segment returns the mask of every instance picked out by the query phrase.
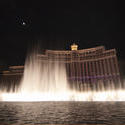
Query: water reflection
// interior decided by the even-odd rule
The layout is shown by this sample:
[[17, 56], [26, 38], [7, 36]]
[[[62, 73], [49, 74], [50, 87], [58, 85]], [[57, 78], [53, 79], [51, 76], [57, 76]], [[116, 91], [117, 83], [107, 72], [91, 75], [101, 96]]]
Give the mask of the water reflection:
[[90, 102], [92, 103], [86, 102], [39, 102], [22, 103], [16, 102], [1, 102], [0, 105], [0, 125], [3, 124], [22, 124], [20, 125], [27, 124], [74, 124], [113, 124], [118, 123], [116, 124], [121, 124], [125, 123], [125, 103], [123, 102]]

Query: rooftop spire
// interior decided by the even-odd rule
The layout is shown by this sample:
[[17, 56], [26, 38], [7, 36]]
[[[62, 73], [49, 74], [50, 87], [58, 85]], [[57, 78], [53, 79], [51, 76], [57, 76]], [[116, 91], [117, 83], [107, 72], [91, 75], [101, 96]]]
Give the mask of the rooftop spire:
[[78, 50], [78, 45], [74, 43], [71, 45], [71, 50]]

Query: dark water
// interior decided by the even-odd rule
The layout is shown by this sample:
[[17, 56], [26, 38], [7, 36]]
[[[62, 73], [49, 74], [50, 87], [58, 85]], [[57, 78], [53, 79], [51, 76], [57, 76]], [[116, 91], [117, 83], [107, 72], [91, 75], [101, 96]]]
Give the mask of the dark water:
[[20, 125], [27, 124], [118, 124], [116, 125], [124, 124], [125, 122], [125, 102], [0, 102], [0, 125], [9, 124], [22, 124]]

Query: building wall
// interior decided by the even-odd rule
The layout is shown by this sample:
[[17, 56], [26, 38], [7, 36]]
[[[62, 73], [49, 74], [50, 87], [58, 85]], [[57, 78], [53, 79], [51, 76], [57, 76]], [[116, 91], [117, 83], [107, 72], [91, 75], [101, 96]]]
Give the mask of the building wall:
[[[56, 62], [64, 63], [66, 67], [67, 77], [71, 86], [87, 84], [90, 83], [92, 89], [96, 83], [101, 82], [103, 83], [104, 88], [108, 88], [108, 85], [114, 83], [114, 88], [119, 88], [120, 77], [118, 63], [116, 54], [116, 50], [114, 49], [109, 50], [105, 50], [105, 47], [103, 46], [99, 46], [101, 47], [98, 47], [87, 49], [71, 51], [59, 51], [47, 50], [45, 55], [41, 55], [41, 59], [44, 60], [49, 60], [49, 62]], [[79, 88], [81, 88], [80, 86]]]
[[[94, 90], [99, 91], [105, 89], [118, 89], [122, 87], [122, 84], [120, 78], [118, 63], [116, 52], [116, 49], [106, 50], [104, 46], [100, 46], [98, 47], [88, 49], [76, 50], [72, 51], [48, 50], [47, 49], [44, 55], [38, 55], [41, 62], [43, 66], [46, 65], [48, 65], [48, 74], [49, 72], [49, 66], [48, 64], [52, 63], [52, 65], [55, 65], [56, 62], [61, 63], [66, 67], [67, 78], [69, 82], [69, 86], [73, 89], [81, 90]], [[20, 80], [23, 74], [24, 67], [22, 66], [12, 66], [14, 67], [9, 67], [9, 71], [8, 71], [5, 73], [3, 75], [1, 79], [2, 82], [0, 83], [5, 83], [5, 80], [12, 82], [13, 82], [14, 85]], [[14, 80], [15, 77], [15, 82]]]

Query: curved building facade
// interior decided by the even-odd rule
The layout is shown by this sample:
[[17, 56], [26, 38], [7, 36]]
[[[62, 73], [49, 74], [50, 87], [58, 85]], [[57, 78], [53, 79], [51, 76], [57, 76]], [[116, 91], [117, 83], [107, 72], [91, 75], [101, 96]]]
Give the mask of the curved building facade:
[[[46, 68], [46, 72], [50, 75], [51, 75], [49, 71], [51, 71], [53, 66], [55, 66], [55, 68], [56, 61], [58, 65], [64, 64], [63, 65], [65, 68], [66, 73], [68, 82], [71, 89], [76, 89], [81, 90], [81, 91], [90, 89], [93, 90], [98, 90], [117, 89], [122, 88], [121, 83], [119, 70], [117, 57], [115, 49], [106, 50], [104, 46], [98, 46], [93, 48], [85, 49], [78, 50], [78, 45], [74, 44], [72, 45], [71, 46], [71, 50], [46, 50], [44, 54], [40, 54], [39, 53], [38, 58], [41, 62], [39, 63], [48, 68]], [[24, 66], [10, 66], [8, 70], [3, 72], [2, 78], [3, 84], [8, 79], [13, 82], [15, 78], [15, 82], [19, 81], [21, 78], [23, 74]], [[50, 67], [48, 66], [51, 65]], [[18, 78], [19, 80], [16, 79]]]
[[72, 45], [71, 46], [71, 50], [69, 51], [46, 50], [45, 54], [43, 55], [39, 55], [40, 59], [43, 60], [51, 62], [55, 62], [64, 63], [66, 67], [67, 77], [71, 86], [72, 87], [76, 85], [79, 85], [75, 88], [81, 88], [80, 86], [84, 84], [85, 85], [89, 83], [90, 87], [91, 88], [98, 87], [94, 85], [97, 83], [102, 82], [104, 83], [103, 86], [108, 89], [108, 85], [113, 83], [116, 89], [120, 87], [119, 85], [120, 81], [120, 76], [117, 58], [115, 49], [106, 50], [104, 46], [100, 46], [92, 48], [78, 50], [78, 45], [74, 44]]

